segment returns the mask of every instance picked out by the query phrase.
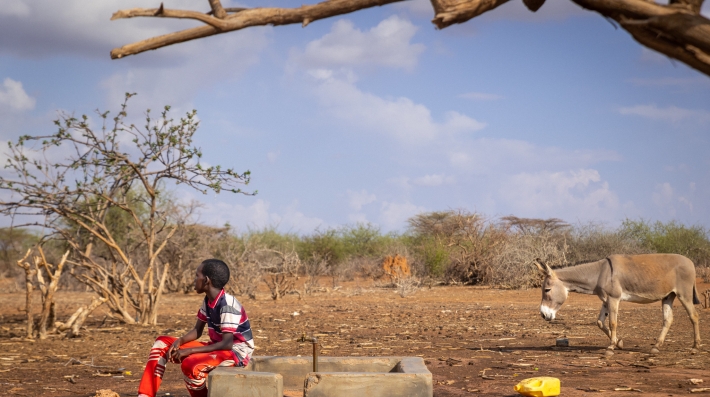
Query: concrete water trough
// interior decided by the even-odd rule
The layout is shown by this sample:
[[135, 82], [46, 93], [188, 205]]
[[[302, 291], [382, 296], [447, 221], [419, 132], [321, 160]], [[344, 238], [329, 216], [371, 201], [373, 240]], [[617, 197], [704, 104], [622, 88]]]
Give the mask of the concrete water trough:
[[210, 397], [283, 397], [283, 390], [303, 390], [303, 397], [405, 397], [433, 397], [432, 375], [421, 357], [317, 357], [317, 371], [313, 371], [313, 357], [301, 357], [262, 356], [253, 358], [246, 368], [219, 367], [210, 372], [207, 383]]

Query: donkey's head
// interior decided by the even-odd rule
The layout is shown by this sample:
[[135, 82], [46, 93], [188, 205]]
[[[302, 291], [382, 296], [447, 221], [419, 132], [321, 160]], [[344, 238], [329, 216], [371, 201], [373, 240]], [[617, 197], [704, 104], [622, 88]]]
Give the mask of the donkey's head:
[[533, 262], [544, 276], [544, 279], [542, 285], [542, 299], [540, 307], [540, 314], [545, 320], [550, 321], [554, 319], [557, 312], [568, 297], [568, 290], [558, 278], [553, 270], [546, 264], [542, 264], [537, 260]]

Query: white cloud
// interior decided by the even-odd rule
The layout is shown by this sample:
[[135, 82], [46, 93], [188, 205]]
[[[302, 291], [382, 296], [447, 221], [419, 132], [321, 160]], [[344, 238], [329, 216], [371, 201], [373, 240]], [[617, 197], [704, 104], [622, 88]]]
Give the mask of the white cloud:
[[504, 98], [502, 95], [486, 93], [478, 92], [469, 92], [462, 94], [458, 95], [459, 98], [472, 100], [483, 101], [489, 101], [502, 99]]
[[367, 205], [376, 201], [376, 195], [368, 192], [364, 189], [360, 191], [355, 191], [347, 190], [348, 201], [351, 208], [358, 211], [362, 209], [363, 206]]
[[106, 78], [100, 84], [106, 90], [107, 102], [112, 105], [120, 102], [126, 92], [135, 92], [140, 95], [131, 100], [131, 108], [141, 111], [166, 105], [172, 105], [178, 113], [192, 110], [191, 102], [197, 92], [202, 91], [219, 82], [226, 83], [236, 79], [249, 68], [258, 63], [260, 54], [269, 42], [266, 29], [248, 29], [237, 35], [228, 34], [169, 47], [161, 50], [169, 53], [174, 50], [187, 51], [190, 55], [180, 53], [180, 61], [159, 67], [152, 64], [134, 63], [125, 65], [126, 67]]
[[[324, 221], [320, 218], [307, 216], [298, 210], [298, 202], [296, 201], [278, 211], [272, 209], [270, 203], [262, 199], [256, 199], [252, 204], [247, 205], [222, 201], [216, 201], [208, 203], [200, 210], [200, 222], [204, 224], [220, 226], [228, 223], [238, 230], [257, 229], [268, 227], [276, 227], [281, 231], [309, 233], [316, 229], [325, 225]], [[239, 197], [240, 201], [246, 201], [243, 196], [233, 196]], [[191, 197], [192, 193], [186, 193], [185, 197]]]
[[290, 64], [298, 64], [308, 69], [328, 68], [333, 69], [382, 66], [398, 69], [412, 70], [416, 66], [419, 56], [425, 49], [424, 45], [410, 42], [418, 28], [410, 22], [397, 16], [391, 16], [369, 30], [364, 32], [354, 26], [353, 22], [343, 19], [336, 21], [332, 26], [331, 31], [322, 37], [309, 43], [303, 51], [292, 50]]
[[632, 115], [644, 117], [653, 120], [665, 121], [672, 122], [691, 121], [703, 123], [710, 121], [710, 111], [704, 110], [697, 110], [680, 108], [675, 106], [669, 106], [665, 108], [661, 108], [655, 105], [637, 105], [635, 106], [619, 108], [619, 112], [624, 115]]
[[413, 182], [414, 185], [430, 187], [445, 185], [449, 185], [455, 183], [455, 178], [452, 176], [447, 176], [443, 174], [433, 174], [431, 175], [427, 175], [414, 179]]
[[424, 207], [413, 204], [409, 202], [399, 203], [387, 202], [383, 202], [380, 211], [380, 222], [388, 230], [401, 229], [405, 226], [405, 223], [408, 219], [417, 214], [426, 211]]
[[34, 109], [36, 102], [36, 100], [28, 95], [25, 91], [21, 82], [6, 78], [3, 82], [2, 86], [0, 86], [0, 112], [4, 107], [14, 111], [22, 111]]
[[386, 99], [360, 90], [354, 84], [332, 77], [321, 78], [316, 90], [316, 94], [323, 105], [336, 117], [347, 121], [352, 125], [368, 130], [389, 134], [402, 142], [413, 144], [430, 142], [455, 133], [468, 132], [473, 132], [483, 129], [486, 124], [456, 112], [447, 112], [443, 122], [438, 122], [434, 120], [429, 109], [425, 105], [416, 103], [405, 97]]
[[616, 215], [615, 211], [620, 208], [618, 196], [609, 188], [608, 182], [602, 180], [599, 172], [593, 169], [580, 169], [575, 171], [555, 172], [520, 173], [508, 178], [503, 184], [500, 193], [504, 201], [508, 203], [513, 213], [528, 214], [543, 217], [560, 217], [564, 219], [580, 219], [608, 220]]
[[[108, 59], [111, 48], [197, 25], [193, 22], [151, 18], [139, 18], [110, 21], [112, 14], [120, 9], [155, 6], [159, 4], [147, 5], [141, 0], [108, 0], [94, 1], [72, 0], [13, 0], [4, 2], [0, 16], [0, 52], [9, 52], [27, 57], [40, 58], [59, 55], [75, 54]], [[194, 2], [187, 0], [164, 0], [165, 8], [195, 9]]]

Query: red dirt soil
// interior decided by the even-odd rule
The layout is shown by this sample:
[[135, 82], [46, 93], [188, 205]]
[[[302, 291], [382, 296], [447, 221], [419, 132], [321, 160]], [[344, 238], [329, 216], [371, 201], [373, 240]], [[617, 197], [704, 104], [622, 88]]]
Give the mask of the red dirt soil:
[[[304, 333], [319, 337], [322, 356], [422, 356], [434, 376], [434, 396], [517, 396], [512, 387], [522, 379], [537, 376], [552, 376], [561, 378], [563, 396], [669, 396], [690, 393], [690, 389], [710, 387], [710, 356], [705, 345], [699, 354], [691, 355], [692, 329], [686, 313], [676, 301], [674, 322], [661, 353], [655, 356], [648, 354], [662, 326], [661, 302], [647, 305], [621, 303], [619, 330], [625, 349], [605, 358], [608, 339], [595, 325], [600, 303], [596, 297], [572, 294], [554, 322], [546, 323], [538, 314], [539, 290], [509, 291], [470, 287], [437, 287], [420, 290], [412, 296], [402, 298], [391, 289], [373, 288], [371, 282], [346, 282], [338, 291], [307, 296], [300, 300], [294, 294], [275, 302], [262, 292], [256, 300], [242, 300], [250, 316], [257, 346], [256, 355], [309, 355], [310, 344], [295, 341]], [[158, 327], [128, 326], [106, 317], [104, 308], [97, 309], [89, 319], [81, 339], [68, 339], [55, 335], [46, 340], [24, 341], [23, 293], [0, 295], [0, 394], [23, 396], [94, 396], [98, 389], [110, 389], [122, 396], [134, 396], [150, 348], [155, 338], [163, 334], [180, 335], [193, 326], [196, 312], [202, 298], [195, 294], [164, 295]], [[159, 396], [188, 396], [182, 382], [179, 366], [169, 365]], [[91, 301], [90, 293], [58, 293], [58, 319], [66, 318], [77, 306]], [[701, 321], [701, 338], [709, 340], [708, 326], [710, 310], [704, 310], [698, 305]], [[569, 338], [570, 347], [555, 347], [555, 339], [562, 336]], [[302, 396], [302, 391], [287, 391], [287, 396]], [[689, 379], [704, 379], [705, 383], [692, 385]], [[698, 282], [698, 290], [702, 292], [710, 286]]]

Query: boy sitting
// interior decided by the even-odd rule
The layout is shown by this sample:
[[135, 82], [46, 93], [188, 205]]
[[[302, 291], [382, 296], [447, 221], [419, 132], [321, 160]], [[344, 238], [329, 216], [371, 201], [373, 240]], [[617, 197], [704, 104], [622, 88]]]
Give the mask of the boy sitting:
[[[223, 288], [230, 278], [229, 268], [223, 261], [216, 259], [209, 259], [202, 262], [197, 268], [194, 282], [196, 292], [205, 294], [204, 300], [197, 314], [197, 321], [193, 329], [181, 337], [161, 336], [157, 338], [150, 352], [149, 358], [138, 388], [138, 397], [156, 397], [167, 362], [180, 363], [188, 393], [193, 397], [207, 397], [207, 391], [205, 383], [208, 373], [217, 366], [247, 366], [254, 348], [252, 333], [247, 315], [243, 307], [232, 295], [226, 294]], [[210, 343], [196, 341], [202, 334], [207, 323]]]

